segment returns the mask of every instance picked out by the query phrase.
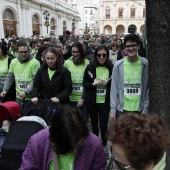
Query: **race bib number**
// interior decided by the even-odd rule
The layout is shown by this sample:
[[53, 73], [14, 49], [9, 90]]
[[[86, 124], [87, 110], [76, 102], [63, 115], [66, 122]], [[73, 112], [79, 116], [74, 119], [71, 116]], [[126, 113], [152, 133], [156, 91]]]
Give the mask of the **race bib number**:
[[25, 82], [21, 81], [18, 81], [18, 89], [20, 90], [24, 90], [24, 91], [28, 89], [30, 86], [29, 81], [23, 81]]
[[140, 96], [141, 95], [141, 91], [140, 84], [137, 84], [133, 85], [125, 85], [124, 92], [124, 96]]
[[98, 86], [97, 89], [97, 96], [105, 96], [106, 94], [106, 87], [104, 86]]
[[83, 92], [83, 88], [82, 84], [73, 84], [72, 87], [72, 92], [77, 92], [82, 93]]

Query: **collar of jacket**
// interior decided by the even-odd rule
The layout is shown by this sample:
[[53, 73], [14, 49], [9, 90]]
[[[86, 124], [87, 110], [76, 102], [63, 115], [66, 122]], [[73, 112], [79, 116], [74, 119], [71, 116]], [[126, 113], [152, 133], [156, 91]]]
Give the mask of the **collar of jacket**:
[[24, 60], [21, 60], [18, 56], [17, 58], [20, 63], [25, 63], [31, 60], [32, 59], [33, 59], [32, 53], [31, 55], [29, 52], [28, 57], [26, 60], [22, 61]]

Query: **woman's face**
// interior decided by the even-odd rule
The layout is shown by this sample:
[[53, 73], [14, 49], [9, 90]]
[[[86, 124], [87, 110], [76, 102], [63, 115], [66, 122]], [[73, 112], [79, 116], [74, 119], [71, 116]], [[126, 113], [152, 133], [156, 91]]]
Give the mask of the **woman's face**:
[[48, 52], [45, 54], [45, 60], [49, 68], [55, 68], [56, 66], [56, 64], [58, 56], [57, 57], [54, 53]]
[[72, 52], [73, 60], [79, 60], [80, 58], [80, 53], [77, 47], [72, 47]]
[[118, 45], [116, 44], [112, 44], [111, 48], [113, 52], [114, 51], [117, 51], [118, 47]]
[[[112, 144], [112, 152], [114, 156], [113, 167], [115, 167], [115, 169], [120, 170], [121, 170], [124, 168], [126, 170], [126, 169], [129, 170], [138, 170], [136, 169], [132, 167], [131, 168], [131, 163], [129, 162], [124, 149], [120, 144]], [[151, 164], [148, 166], [146, 165], [145, 169], [142, 170], [152, 170], [154, 165], [152, 164]], [[122, 166], [122, 169], [121, 168]], [[128, 168], [125, 168], [126, 167]]]
[[103, 65], [107, 59], [107, 53], [103, 48], [101, 51], [100, 49], [97, 53], [97, 57], [96, 55], [98, 61], [100, 65]]

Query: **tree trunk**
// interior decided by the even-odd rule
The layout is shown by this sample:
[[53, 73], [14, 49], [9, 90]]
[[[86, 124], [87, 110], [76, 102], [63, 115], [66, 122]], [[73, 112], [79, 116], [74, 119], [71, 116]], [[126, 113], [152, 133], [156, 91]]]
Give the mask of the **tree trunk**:
[[148, 50], [149, 72], [149, 112], [156, 113], [160, 115], [165, 121], [169, 128], [170, 130], [170, 0], [146, 0], [146, 20], [147, 34]]

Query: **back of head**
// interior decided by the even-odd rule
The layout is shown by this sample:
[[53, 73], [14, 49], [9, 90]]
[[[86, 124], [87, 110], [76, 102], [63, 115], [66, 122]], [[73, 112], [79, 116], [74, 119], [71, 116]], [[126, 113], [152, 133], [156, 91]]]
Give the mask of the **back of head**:
[[155, 114], [142, 115], [134, 114], [126, 114], [117, 119], [111, 126], [108, 132], [108, 136], [109, 140], [114, 144], [112, 145], [116, 144], [120, 145], [124, 150], [128, 160], [132, 166], [136, 169], [145, 169], [146, 165], [147, 165], [151, 162], [153, 162], [155, 166], [161, 159], [168, 148], [170, 143], [170, 137], [169, 132], [164, 122]]
[[66, 30], [65, 33], [66, 34], [70, 35], [70, 31], [68, 30]]
[[54, 151], [58, 154], [66, 154], [75, 148], [76, 145], [79, 140], [88, 136], [89, 132], [85, 122], [80, 114], [80, 110], [77, 108], [72, 108], [68, 106], [63, 106], [61, 110], [60, 109], [54, 118], [53, 117], [52, 124], [50, 130], [50, 140], [52, 144]]

